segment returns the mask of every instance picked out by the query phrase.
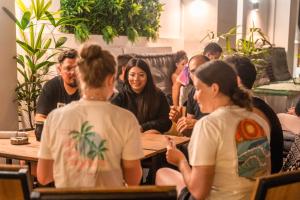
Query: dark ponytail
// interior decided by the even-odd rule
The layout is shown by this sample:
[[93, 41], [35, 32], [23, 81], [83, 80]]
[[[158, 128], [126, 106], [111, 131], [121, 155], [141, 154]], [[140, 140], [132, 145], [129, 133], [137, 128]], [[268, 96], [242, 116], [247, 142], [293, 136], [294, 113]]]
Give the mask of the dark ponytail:
[[240, 88], [239, 87], [237, 83], [237, 76], [234, 70], [228, 64], [223, 61], [219, 60], [214, 60], [204, 64], [199, 68], [197, 70], [195, 74], [197, 78], [207, 85], [210, 86], [214, 83], [218, 84], [220, 92], [229, 97], [234, 104], [246, 109], [251, 110], [252, 108], [251, 98], [249, 93], [247, 91]]
[[252, 102], [250, 94], [245, 90], [238, 87], [233, 91], [233, 93], [230, 98], [231, 98], [232, 102], [236, 105], [241, 106], [239, 107], [245, 108], [250, 111], [252, 110]]

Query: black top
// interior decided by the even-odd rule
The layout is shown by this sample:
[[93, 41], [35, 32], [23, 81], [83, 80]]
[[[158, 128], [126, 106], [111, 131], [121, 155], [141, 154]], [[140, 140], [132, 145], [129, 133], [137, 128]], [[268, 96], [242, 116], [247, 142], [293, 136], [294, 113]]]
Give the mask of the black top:
[[80, 99], [80, 95], [78, 89], [74, 94], [70, 95], [66, 92], [61, 76], [57, 76], [47, 82], [43, 87], [42, 91], [39, 97], [37, 104], [37, 108], [36, 113], [47, 115], [53, 110], [58, 107], [61, 107], [71, 102], [71, 101], [78, 100]]
[[170, 109], [166, 98], [164, 94], [161, 90], [157, 89], [160, 105], [159, 103], [159, 107], [155, 110], [151, 110], [151, 112], [155, 113], [153, 118], [143, 120], [138, 117], [137, 114], [137, 99], [141, 97], [141, 95], [135, 93], [124, 89], [119, 92], [115, 98], [113, 98], [112, 103], [128, 110], [132, 112], [137, 118], [144, 132], [145, 131], [152, 129], [154, 129], [162, 133], [166, 132], [167, 131], [171, 128], [172, 123], [170, 119], [169, 118], [169, 113]]
[[283, 163], [283, 134], [280, 122], [277, 116], [270, 106], [267, 104], [261, 99], [257, 97], [253, 97], [253, 106], [263, 112], [268, 119], [271, 127], [270, 133], [270, 137], [271, 159], [271, 173], [276, 173], [280, 171], [282, 167]]
[[195, 90], [194, 86], [188, 95], [187, 106], [187, 113], [195, 116], [195, 119], [199, 120], [202, 117], [206, 115], [207, 114], [202, 113], [200, 110], [198, 103], [194, 100], [194, 96], [196, 89]]
[[115, 87], [118, 92], [122, 90], [124, 86], [124, 81], [123, 81], [119, 79], [117, 79], [115, 85]]
[[296, 115], [300, 117], [300, 98], [295, 107], [295, 111]]

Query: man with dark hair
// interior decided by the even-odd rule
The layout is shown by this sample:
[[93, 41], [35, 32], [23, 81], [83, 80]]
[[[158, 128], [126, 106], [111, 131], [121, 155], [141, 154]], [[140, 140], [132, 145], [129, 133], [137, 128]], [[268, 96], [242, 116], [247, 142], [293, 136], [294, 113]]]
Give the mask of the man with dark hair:
[[59, 75], [48, 81], [43, 87], [41, 94], [38, 99], [36, 112], [35, 119], [36, 122], [43, 122], [46, 118], [49, 113], [55, 108], [64, 106], [72, 101], [80, 99], [80, 95], [78, 90], [77, 81], [75, 70], [77, 64], [78, 54], [76, 50], [72, 49], [71, 50], [67, 50], [61, 53], [58, 58], [58, 63], [57, 68]]
[[[173, 101], [173, 105], [177, 106], [179, 105], [183, 105], [185, 104], [187, 100], [187, 96], [189, 93], [192, 87], [192, 82], [191, 84], [190, 79], [188, 71], [188, 66], [186, 66], [181, 72], [178, 76], [176, 80], [173, 84], [172, 93], [173, 91], [172, 97]], [[211, 42], [206, 46], [205, 47], [202, 55], [206, 56], [209, 60], [212, 60], [219, 59], [223, 51], [221, 47], [217, 43], [213, 42]], [[179, 90], [182, 89], [181, 91]]]
[[[195, 91], [194, 85], [188, 95], [187, 104], [186, 108], [187, 116], [183, 115], [182, 107], [175, 106], [171, 106], [170, 112], [169, 114], [169, 118], [176, 123], [176, 127], [177, 131], [184, 134], [185, 135], [190, 136], [190, 135], [197, 120], [198, 120], [203, 116], [205, 115], [200, 110], [198, 103], [195, 101], [194, 96], [196, 89]], [[189, 66], [189, 75], [191, 79], [192, 83], [194, 78], [194, 73], [198, 67], [199, 67], [203, 64], [209, 61], [209, 59], [205, 56], [200, 54], [192, 57], [189, 61], [188, 68]]]
[[[252, 98], [253, 101], [254, 111], [268, 122], [270, 127], [270, 131], [271, 163], [271, 168], [272, 166], [271, 172], [276, 173], [280, 171], [283, 163], [283, 135], [281, 125], [279, 120], [277, 116], [270, 106], [261, 99], [257, 97]], [[255, 67], [247, 57], [234, 56], [230, 56], [225, 59], [225, 61], [232, 65], [236, 71], [238, 76], [238, 80], [246, 89], [251, 90], [252, 87], [256, 78], [256, 71]]]
[[209, 42], [211, 43], [207, 43], [209, 44], [205, 46], [203, 54], [204, 55], [210, 59], [211, 60], [219, 59], [223, 51], [221, 46], [218, 44], [214, 42]]

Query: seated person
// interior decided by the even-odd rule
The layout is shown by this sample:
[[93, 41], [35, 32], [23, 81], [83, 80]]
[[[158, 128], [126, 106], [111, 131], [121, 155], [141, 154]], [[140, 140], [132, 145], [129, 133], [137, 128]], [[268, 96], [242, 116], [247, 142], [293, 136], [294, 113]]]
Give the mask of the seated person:
[[[270, 137], [271, 157], [271, 161], [272, 173], [277, 173], [281, 170], [283, 163], [283, 135], [281, 127], [280, 122], [276, 114], [268, 104], [261, 99], [257, 97], [252, 97], [252, 102], [254, 107], [253, 111], [255, 112], [267, 121], [269, 125], [270, 129]], [[236, 71], [238, 76], [238, 83], [248, 90], [251, 90], [256, 79], [256, 71], [255, 66], [251, 63], [250, 59], [246, 57], [234, 56], [229, 56], [224, 60], [233, 66]]]
[[168, 162], [177, 166], [180, 172], [167, 168], [159, 169], [156, 175], [156, 185], [172, 185], [176, 184], [179, 194], [179, 199], [249, 199], [254, 186], [256, 177], [269, 174], [269, 162], [270, 157], [268, 137], [270, 133], [268, 124], [259, 116], [252, 111], [250, 95], [238, 87], [236, 75], [233, 69], [229, 65], [222, 61], [211, 61], [196, 70], [195, 75], [194, 83], [196, 90], [195, 98], [197, 101], [202, 112], [210, 114], [201, 118], [195, 125], [189, 145], [189, 163], [182, 152], [178, 150], [169, 137], [166, 157]]
[[296, 134], [300, 134], [300, 100], [299, 100], [296, 105], [296, 107], [292, 107], [289, 109], [287, 113], [281, 113], [277, 114], [278, 117], [282, 126], [282, 130], [288, 131], [293, 133]]
[[119, 106], [129, 110], [136, 116], [140, 124], [141, 128], [141, 132], [163, 133], [169, 130], [172, 124], [168, 116], [169, 110], [169, 106], [166, 97], [162, 91], [155, 86], [153, 80], [148, 64], [144, 60], [140, 59], [133, 58], [128, 62], [127, 67], [125, 71], [125, 77], [123, 90], [119, 92], [117, 96], [112, 99], [112, 103]]
[[[169, 114], [169, 118], [176, 123], [176, 127], [177, 131], [184, 134], [185, 135], [190, 136], [190, 135], [195, 124], [197, 120], [201, 118], [201, 117], [205, 115], [200, 111], [199, 107], [196, 101], [194, 100], [195, 88], [193, 87], [188, 96], [187, 104], [186, 108], [187, 116], [184, 116], [182, 112], [182, 107], [175, 106], [171, 106], [170, 112]], [[206, 62], [210, 61], [207, 57], [199, 54], [192, 57], [189, 62], [189, 71], [191, 79], [192, 83], [194, 78], [193, 74], [198, 67], [199, 67]]]
[[[185, 66], [185, 67], [180, 74], [179, 74], [175, 83], [173, 83], [172, 92], [173, 105], [177, 106], [180, 105], [184, 105], [187, 100], [189, 92], [191, 91], [193, 83], [192, 84], [190, 80], [188, 66]], [[210, 42], [204, 49], [203, 55], [209, 58], [209, 60], [219, 59], [223, 51], [221, 47], [216, 43], [214, 42]]]
[[58, 64], [57, 68], [60, 75], [55, 77], [47, 82], [43, 87], [42, 91], [38, 99], [37, 104], [35, 119], [36, 122], [43, 122], [51, 111], [56, 108], [64, 106], [72, 101], [80, 99], [80, 95], [78, 90], [75, 69], [77, 65], [78, 54], [76, 50], [73, 49], [62, 52], [59, 56], [58, 59]]
[[92, 44], [87, 44], [83, 46], [80, 54], [81, 58], [78, 63], [78, 76], [83, 97], [78, 101], [72, 102], [64, 107], [54, 110], [48, 115], [43, 132], [40, 149], [38, 153], [38, 162], [37, 175], [38, 181], [42, 184], [46, 184], [55, 181], [55, 186], [59, 188], [72, 187], [119, 187], [127, 185], [139, 185], [142, 176], [142, 172], [140, 160], [143, 156], [143, 152], [141, 144], [139, 125], [134, 115], [126, 110], [111, 104], [107, 99], [112, 95], [114, 86], [115, 67], [116, 63], [113, 56], [107, 51], [102, 50], [100, 46]]
[[[172, 82], [172, 101], [173, 103], [173, 100], [179, 100], [175, 98], [178, 96], [181, 83], [177, 81], [178, 77], [181, 73], [185, 66], [188, 62], [188, 58], [186, 52], [184, 51], [178, 51], [175, 56], [175, 70], [172, 74], [171, 78]], [[173, 95], [174, 93], [175, 95], [174, 97]], [[177, 101], [176, 104], [177, 105], [178, 105]], [[179, 84], [179, 88], [178, 86]]]
[[133, 58], [132, 56], [128, 55], [119, 55], [117, 58], [117, 74], [116, 87], [117, 91], [118, 91], [122, 90], [124, 82], [124, 77], [127, 64], [129, 60]]

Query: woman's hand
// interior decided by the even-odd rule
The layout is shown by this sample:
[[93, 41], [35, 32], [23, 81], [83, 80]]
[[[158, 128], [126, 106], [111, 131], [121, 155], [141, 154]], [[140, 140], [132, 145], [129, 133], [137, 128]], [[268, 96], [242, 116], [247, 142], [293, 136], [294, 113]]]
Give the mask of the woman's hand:
[[166, 158], [169, 163], [174, 165], [177, 166], [183, 161], [186, 161], [186, 159], [184, 155], [181, 151], [177, 149], [175, 144], [173, 140], [170, 137], [166, 136], [168, 144], [167, 147]]
[[180, 106], [171, 106], [170, 109], [169, 115], [169, 119], [175, 122], [175, 124], [182, 115], [182, 107]]
[[197, 121], [198, 120], [188, 117], [182, 117], [178, 120], [177, 125], [177, 127], [176, 128], [178, 132], [182, 133], [187, 130], [192, 130], [195, 125]]

